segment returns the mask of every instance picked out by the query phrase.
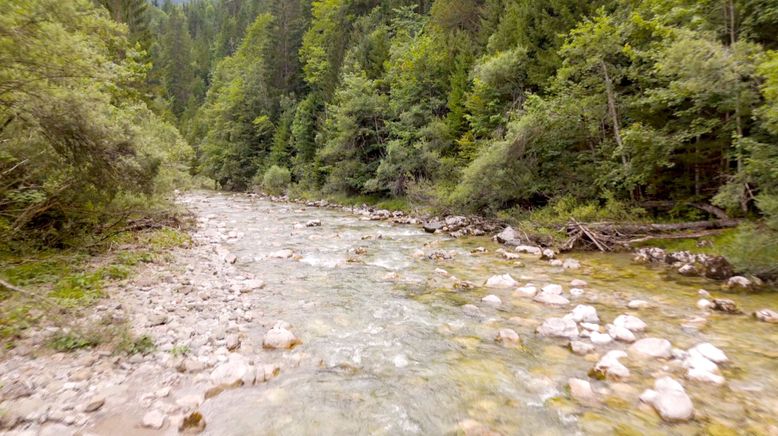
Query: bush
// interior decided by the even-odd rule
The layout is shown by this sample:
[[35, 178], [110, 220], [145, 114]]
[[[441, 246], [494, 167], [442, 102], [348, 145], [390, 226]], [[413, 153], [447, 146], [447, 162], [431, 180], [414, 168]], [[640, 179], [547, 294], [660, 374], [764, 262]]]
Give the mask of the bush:
[[261, 185], [268, 193], [275, 195], [283, 194], [287, 189], [291, 182], [291, 172], [286, 168], [280, 167], [276, 165], [272, 165], [263, 175]]

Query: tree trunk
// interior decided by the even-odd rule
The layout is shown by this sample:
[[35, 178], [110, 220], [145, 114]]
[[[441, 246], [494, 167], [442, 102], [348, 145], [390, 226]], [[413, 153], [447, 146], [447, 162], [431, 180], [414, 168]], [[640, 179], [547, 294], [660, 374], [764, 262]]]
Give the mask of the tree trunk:
[[615, 91], [613, 89], [613, 85], [606, 66], [605, 62], [601, 60], [600, 64], [604, 78], [606, 89], [609, 113], [612, 121], [614, 137], [617, 144], [621, 150], [621, 159], [626, 174], [628, 163], [624, 148], [623, 141], [621, 136], [620, 127], [616, 105]]

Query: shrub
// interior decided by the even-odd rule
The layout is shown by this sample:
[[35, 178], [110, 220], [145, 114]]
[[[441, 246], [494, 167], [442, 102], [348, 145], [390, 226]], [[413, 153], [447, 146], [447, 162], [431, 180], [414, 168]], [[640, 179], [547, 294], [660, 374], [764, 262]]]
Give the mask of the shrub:
[[263, 175], [261, 185], [268, 193], [276, 195], [284, 193], [291, 182], [291, 172], [286, 168], [280, 167], [276, 165], [272, 165]]

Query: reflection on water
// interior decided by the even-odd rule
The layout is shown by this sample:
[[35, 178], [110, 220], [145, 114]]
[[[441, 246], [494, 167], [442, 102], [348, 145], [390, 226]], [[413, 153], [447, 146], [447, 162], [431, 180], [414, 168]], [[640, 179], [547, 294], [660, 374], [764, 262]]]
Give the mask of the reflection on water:
[[[269, 284], [257, 298], [265, 319], [286, 319], [304, 344], [288, 352], [256, 351], [261, 358], [282, 363], [282, 376], [262, 385], [226, 392], [204, 404], [209, 434], [230, 435], [271, 434], [456, 434], [458, 423], [471, 418], [503, 434], [642, 433], [743, 432], [766, 434], [776, 431], [778, 408], [778, 328], [743, 316], [701, 313], [695, 306], [701, 286], [720, 296], [718, 284], [704, 280], [667, 276], [664, 270], [632, 265], [627, 255], [577, 254], [584, 268], [568, 272], [526, 256], [521, 267], [494, 254], [498, 246], [483, 238], [457, 240], [426, 234], [418, 228], [366, 221], [345, 212], [276, 204], [241, 196], [209, 194], [190, 197], [192, 210], [226, 223], [226, 231], [243, 232], [243, 237], [229, 247], [239, 258], [238, 267], [262, 278]], [[603, 402], [585, 407], [567, 397], [567, 378], [585, 378], [593, 359], [571, 354], [564, 341], [535, 337], [534, 328], [543, 318], [566, 315], [578, 302], [595, 305], [604, 324], [622, 313], [633, 313], [648, 323], [648, 336], [666, 338], [683, 350], [705, 340], [727, 352], [732, 363], [721, 368], [729, 383], [722, 387], [683, 381], [698, 410], [695, 422], [668, 426], [637, 400], [642, 390], [652, 385], [654, 376], [663, 371], [676, 372], [667, 361], [626, 362], [633, 374], [624, 384], [590, 380]], [[514, 295], [510, 289], [456, 289], [454, 277], [481, 285], [490, 275], [509, 273], [521, 283], [568, 285], [574, 277], [589, 281], [589, 288], [566, 308], [548, 307]], [[733, 296], [746, 312], [777, 305], [774, 294]], [[522, 346], [504, 347], [494, 341], [498, 328], [511, 327], [522, 337]], [[414, 255], [418, 249], [440, 249], [456, 253], [452, 260], [434, 261]], [[266, 258], [269, 253], [288, 248], [301, 256], [300, 260]], [[629, 311], [625, 304], [634, 299], [648, 300], [655, 308]], [[681, 326], [695, 315], [708, 318], [701, 330]], [[496, 309], [480, 302], [487, 293], [499, 296], [503, 303]], [[469, 316], [460, 307], [466, 303], [480, 306], [480, 314]], [[322, 221], [322, 227], [294, 228], [314, 218]], [[489, 249], [487, 254], [469, 254], [477, 245]], [[251, 334], [260, 338], [265, 328], [259, 324]], [[364, 246], [359, 255], [348, 250]], [[626, 348], [617, 342], [609, 348]]]

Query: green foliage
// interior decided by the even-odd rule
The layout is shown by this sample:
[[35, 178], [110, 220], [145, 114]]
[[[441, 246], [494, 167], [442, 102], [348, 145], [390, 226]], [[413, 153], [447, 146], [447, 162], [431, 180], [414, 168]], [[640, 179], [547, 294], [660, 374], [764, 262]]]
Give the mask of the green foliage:
[[116, 349], [119, 352], [130, 355], [139, 354], [147, 354], [155, 350], [156, 346], [152, 338], [147, 335], [143, 335], [136, 337], [126, 332], [125, 332], [120, 339], [119, 343], [117, 344]]
[[273, 165], [263, 174], [261, 184], [263, 188], [272, 194], [283, 194], [286, 190], [291, 182], [291, 172], [286, 168]]
[[71, 352], [85, 348], [93, 348], [101, 343], [101, 338], [93, 332], [67, 331], [69, 332], [57, 332], [49, 339], [49, 346], [57, 351], [64, 352]]

